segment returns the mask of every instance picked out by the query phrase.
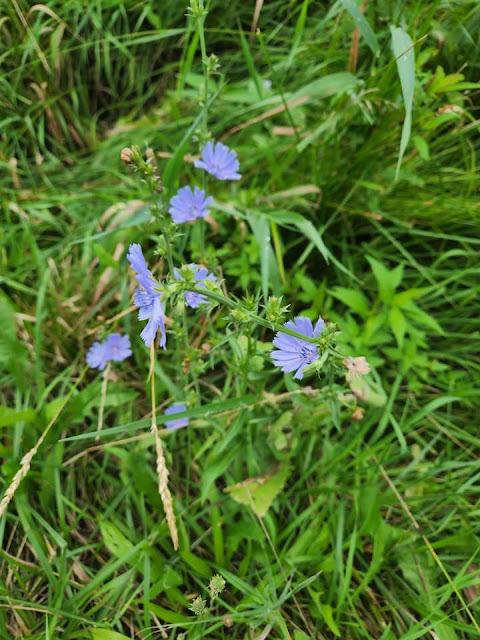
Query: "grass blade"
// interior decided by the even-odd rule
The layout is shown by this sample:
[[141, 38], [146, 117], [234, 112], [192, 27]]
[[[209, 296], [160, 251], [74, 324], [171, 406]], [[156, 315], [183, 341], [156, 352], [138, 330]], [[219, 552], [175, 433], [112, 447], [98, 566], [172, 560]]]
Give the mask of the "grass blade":
[[370, 25], [358, 7], [353, 0], [341, 0], [341, 3], [345, 9], [349, 12], [359, 30], [373, 54], [376, 55], [379, 50], [379, 45], [376, 37]]
[[398, 178], [401, 162], [410, 137], [415, 75], [415, 69], [414, 46], [410, 37], [403, 29], [391, 26], [392, 42], [392, 47], [396, 59], [398, 72], [400, 79], [405, 109], [405, 117], [402, 132], [399, 154], [395, 177], [396, 181]]

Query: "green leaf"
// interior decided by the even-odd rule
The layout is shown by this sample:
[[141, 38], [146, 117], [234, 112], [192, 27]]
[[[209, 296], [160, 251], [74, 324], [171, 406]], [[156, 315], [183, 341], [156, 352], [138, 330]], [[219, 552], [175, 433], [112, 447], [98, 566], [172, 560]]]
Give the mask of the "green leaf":
[[209, 455], [205, 469], [206, 469], [202, 475], [201, 492], [201, 501], [204, 502], [206, 500], [211, 489], [214, 484], [215, 480], [227, 470], [235, 457], [237, 456], [239, 451], [238, 447], [233, 447], [227, 453], [222, 451], [221, 453], [213, 455]]
[[411, 320], [420, 325], [431, 329], [435, 332], [439, 334], [443, 334], [444, 333], [442, 328], [436, 320], [431, 316], [425, 312], [413, 302], [411, 301], [402, 307], [403, 310]]
[[99, 232], [93, 235], [86, 236], [72, 241], [68, 244], [73, 245], [80, 244], [105, 237], [127, 229], [131, 227], [139, 226], [149, 221], [151, 217], [150, 207], [145, 206], [138, 210], [136, 208], [134, 215], [129, 215], [125, 221], [107, 230]]
[[198, 556], [186, 549], [180, 552], [183, 561], [201, 575], [207, 578], [211, 577], [212, 573], [212, 570], [207, 562]]
[[435, 74], [429, 87], [428, 92], [432, 95], [439, 93], [458, 90], [458, 84], [463, 85], [464, 75], [460, 73], [456, 73], [445, 75], [443, 68], [439, 66], [436, 70]]
[[36, 417], [36, 413], [34, 409], [30, 408], [22, 410], [18, 410], [10, 408], [4, 406], [0, 406], [0, 427], [2, 427], [14, 425], [19, 422], [30, 422], [34, 421]]
[[113, 523], [106, 521], [100, 522], [100, 530], [102, 534], [105, 545], [114, 556], [120, 559], [130, 552], [134, 545], [125, 537]]
[[340, 634], [338, 627], [333, 617], [333, 611], [331, 606], [327, 604], [323, 604], [320, 600], [321, 593], [313, 591], [309, 589], [312, 599], [315, 604], [318, 612], [315, 617], [321, 617], [334, 635], [338, 637]]
[[429, 160], [430, 158], [429, 145], [425, 139], [417, 135], [416, 134], [413, 138], [414, 144], [420, 156], [424, 160]]
[[259, 99], [262, 99], [263, 93], [261, 79], [255, 66], [255, 63], [251, 52], [249, 46], [247, 39], [246, 39], [243, 31], [240, 27], [238, 31], [240, 38], [240, 42], [245, 61], [249, 74], [253, 81], [255, 85]]
[[192, 622], [192, 618], [184, 615], [180, 613], [166, 609], [165, 608], [151, 602], [148, 602], [148, 607], [162, 622], [166, 622], [172, 624], [180, 624], [188, 622]]
[[183, 138], [177, 146], [173, 156], [168, 161], [163, 172], [162, 177], [166, 190], [171, 191], [180, 172], [184, 156], [187, 151], [191, 139], [203, 116], [203, 111], [200, 110], [196, 118], [185, 134]]
[[374, 55], [378, 54], [379, 48], [377, 39], [370, 25], [357, 5], [353, 0], [341, 0], [341, 3], [349, 13], [353, 19], [357, 28], [359, 29], [368, 46]]
[[399, 154], [395, 177], [397, 181], [402, 160], [410, 137], [415, 76], [415, 63], [414, 46], [410, 36], [403, 29], [391, 26], [392, 42], [393, 51], [396, 59], [398, 72], [400, 79], [405, 109], [405, 117], [402, 131]]
[[403, 345], [403, 341], [407, 325], [405, 317], [401, 310], [397, 307], [393, 307], [389, 313], [389, 323], [396, 340], [400, 349]]
[[259, 517], [263, 517], [267, 512], [276, 496], [281, 492], [291, 471], [291, 466], [287, 464], [283, 464], [276, 468], [261, 476], [248, 479], [242, 482], [230, 486], [225, 489], [236, 502], [250, 506]]
[[338, 637], [340, 636], [340, 632], [338, 627], [333, 617], [333, 613], [331, 605], [318, 603], [318, 607], [323, 617], [325, 622], [329, 628], [332, 633]]
[[303, 562], [307, 562], [311, 565], [313, 557], [319, 558], [324, 550], [329, 544], [329, 531], [326, 524], [321, 524], [321, 518], [311, 520], [311, 526], [307, 527], [300, 532], [293, 543], [289, 548], [285, 556], [294, 566]]
[[274, 215], [272, 216], [274, 221], [280, 225], [291, 224], [297, 227], [317, 248], [327, 263], [331, 255], [329, 250], [326, 246], [318, 230], [314, 227], [312, 223], [299, 213], [287, 211], [275, 211]]
[[282, 226], [292, 224], [305, 235], [305, 236], [318, 250], [327, 263], [331, 260], [339, 269], [354, 279], [358, 281], [358, 278], [345, 267], [341, 262], [336, 259], [325, 244], [320, 233], [310, 221], [300, 214], [296, 212], [280, 210], [276, 210], [272, 215], [272, 219], [278, 224]]
[[392, 301], [392, 305], [396, 306], [401, 307], [412, 300], [421, 296], [431, 290], [431, 287], [424, 287], [422, 288], [414, 288], [403, 291], [400, 293], [395, 295]]
[[290, 100], [305, 96], [322, 98], [327, 97], [341, 93], [353, 88], [360, 83], [355, 76], [348, 72], [338, 72], [320, 78], [304, 86], [290, 96]]
[[386, 304], [390, 303], [393, 297], [395, 290], [401, 282], [403, 275], [403, 265], [401, 264], [390, 271], [381, 263], [372, 257], [370, 256], [366, 256], [369, 262], [376, 280], [379, 293], [380, 300]]
[[57, 398], [56, 398], [48, 403], [45, 408], [45, 417], [47, 421], [51, 420], [61, 409], [64, 404], [66, 400], [66, 396], [62, 396]]
[[350, 381], [350, 387], [356, 396], [361, 400], [371, 405], [371, 406], [380, 407], [384, 406], [386, 402], [386, 396], [382, 389], [377, 386], [374, 386], [372, 382], [367, 380], [367, 376], [359, 376]]
[[18, 340], [15, 319], [15, 308], [8, 297], [0, 291], [0, 324], [1, 328], [0, 335], [0, 371], [4, 370], [10, 374], [20, 389], [26, 388], [28, 378], [27, 369], [28, 365], [27, 356], [27, 351], [22, 341]]
[[388, 321], [387, 313], [383, 311], [369, 316], [364, 325], [362, 334], [364, 343], [370, 345], [379, 343], [384, 341], [382, 336], [383, 330]]
[[94, 252], [100, 261], [103, 267], [107, 267], [118, 268], [118, 263], [108, 251], [101, 245], [97, 243], [93, 243], [92, 246]]
[[110, 630], [102, 629], [89, 629], [93, 640], [130, 640], [127, 636]]
[[336, 287], [331, 293], [334, 297], [338, 299], [351, 309], [359, 314], [360, 316], [364, 317], [368, 316], [370, 305], [369, 301], [361, 291], [342, 287]]

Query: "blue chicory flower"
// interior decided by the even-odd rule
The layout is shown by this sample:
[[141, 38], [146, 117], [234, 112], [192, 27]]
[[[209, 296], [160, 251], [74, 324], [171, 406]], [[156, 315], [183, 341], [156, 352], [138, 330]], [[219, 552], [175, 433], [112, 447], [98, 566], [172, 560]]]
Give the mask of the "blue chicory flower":
[[166, 347], [166, 336], [164, 318], [164, 308], [161, 299], [161, 294], [157, 289], [158, 285], [148, 267], [139, 244], [132, 244], [129, 248], [129, 252], [127, 258], [132, 268], [136, 273], [136, 277], [139, 285], [134, 294], [134, 303], [140, 307], [138, 316], [139, 320], [149, 320], [141, 333], [141, 337], [147, 346], [150, 346], [155, 337], [159, 328], [161, 332], [160, 346], [165, 349]]
[[[279, 331], [273, 341], [273, 345], [278, 349], [271, 352], [271, 356], [275, 365], [281, 368], [284, 373], [296, 371], [294, 379], [303, 379], [304, 375], [304, 370], [307, 365], [318, 359], [318, 349], [314, 344]], [[325, 324], [322, 318], [319, 318], [314, 328], [310, 319], [305, 317], [300, 316], [291, 321], [286, 322], [284, 326], [311, 338], [318, 336], [324, 329]]]
[[239, 167], [239, 162], [235, 151], [230, 150], [227, 146], [220, 142], [214, 143], [209, 141], [202, 150], [202, 160], [194, 160], [194, 167], [203, 169], [220, 180], [239, 180], [242, 176], [238, 173]]
[[[207, 268], [196, 264], [189, 264], [188, 266], [194, 273], [194, 285], [198, 288], [205, 288], [204, 280], [208, 280], [216, 282], [217, 280], [213, 274], [208, 272]], [[208, 300], [206, 296], [194, 292], [188, 291], [184, 293], [186, 304], [191, 307], [196, 308], [202, 304], [208, 304]], [[182, 274], [178, 269], [174, 269], [174, 275], [177, 280], [185, 280]]]
[[170, 201], [169, 213], [176, 224], [179, 224], [205, 217], [209, 212], [208, 208], [214, 199], [210, 196], [207, 197], [205, 191], [197, 187], [193, 188], [186, 186], [179, 189], [177, 193]]
[[[186, 426], [190, 423], [188, 418], [182, 418], [165, 422], [165, 426], [170, 429], [175, 429]], [[164, 415], [169, 415], [179, 413], [186, 411], [186, 406], [180, 403], [176, 403], [164, 411]]]
[[97, 368], [102, 371], [110, 361], [114, 361], [121, 362], [132, 354], [129, 336], [115, 333], [110, 335], [102, 342], [95, 342], [91, 347], [87, 353], [86, 360], [90, 368]]

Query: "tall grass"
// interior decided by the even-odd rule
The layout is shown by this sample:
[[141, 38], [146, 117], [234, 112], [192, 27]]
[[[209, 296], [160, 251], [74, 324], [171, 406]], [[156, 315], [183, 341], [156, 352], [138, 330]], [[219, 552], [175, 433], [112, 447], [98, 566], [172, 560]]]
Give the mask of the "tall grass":
[[[134, 143], [156, 151], [161, 173], [198, 113], [202, 80], [198, 42], [181, 3], [54, 2], [34, 5], [11, 0], [5, 7], [0, 27], [4, 44], [0, 82], [2, 233], [0, 240], [0, 404], [2, 482], [6, 490], [20, 465], [77, 381], [87, 347], [108, 327], [130, 333], [134, 352], [109, 381], [101, 441], [95, 441], [102, 378], [91, 373], [56, 421], [1, 523], [0, 625], [5, 637], [78, 638], [223, 637], [320, 638], [475, 638], [478, 634], [478, 394], [480, 339], [478, 319], [478, 87], [480, 62], [477, 37], [480, 14], [477, 2], [370, 2], [364, 14], [379, 47], [375, 55], [345, 3], [261, 2], [257, 34], [251, 32], [256, 3], [210, 2], [206, 48], [220, 57], [222, 75], [210, 81], [218, 94], [208, 115], [212, 134], [237, 150], [244, 177], [240, 185], [217, 190], [214, 226], [207, 229], [205, 250], [190, 230], [184, 238], [185, 257], [221, 269], [229, 292], [283, 295], [293, 312], [337, 321], [345, 347], [369, 358], [386, 404], [367, 407], [360, 422], [334, 404], [327, 393], [299, 386], [277, 373], [259, 344], [254, 363], [245, 358], [245, 346], [221, 313], [188, 327], [197, 350], [158, 357], [155, 372], [161, 407], [185, 392], [187, 366], [198, 366], [202, 401], [190, 411], [190, 428], [164, 432], [181, 549], [174, 553], [157, 490], [147, 394], [148, 357], [139, 339], [125, 257], [127, 245], [141, 237], [154, 262], [147, 198], [119, 161], [120, 149]], [[415, 85], [411, 135], [396, 181], [395, 176], [405, 109], [389, 28], [402, 27], [415, 44]], [[287, 465], [291, 472], [263, 519], [223, 489]], [[219, 572], [228, 583], [207, 615], [198, 618], [188, 609], [197, 595], [207, 598], [209, 579]], [[190, 179], [189, 159], [172, 179], [171, 192]]]

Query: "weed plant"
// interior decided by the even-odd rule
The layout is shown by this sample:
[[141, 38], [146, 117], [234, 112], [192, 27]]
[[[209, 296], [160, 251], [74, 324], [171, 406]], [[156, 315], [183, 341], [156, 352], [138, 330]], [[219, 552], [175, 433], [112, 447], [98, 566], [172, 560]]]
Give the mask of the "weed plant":
[[[0, 401], [2, 484], [7, 494], [23, 461], [25, 470], [0, 521], [0, 638], [123, 640], [127, 638], [333, 638], [358, 639], [475, 638], [479, 636], [478, 402], [480, 337], [478, 317], [479, 178], [477, 169], [480, 11], [477, 1], [444, 1], [228, 2], [192, 3], [193, 17], [182, 3], [57, 1], [36, 5], [13, 0], [3, 6], [1, 72]], [[309, 366], [302, 381], [280, 371], [269, 356], [277, 327], [298, 315], [336, 325], [337, 368]], [[167, 349], [146, 349], [132, 296], [136, 285], [127, 258], [130, 244], [141, 244], [152, 273], [172, 298], [165, 304]], [[209, 136], [237, 152], [242, 180], [215, 181], [193, 166]], [[197, 185], [213, 196], [209, 218], [169, 228], [168, 203], [184, 185]], [[219, 284], [204, 310], [187, 309], [182, 301], [192, 274], [187, 268], [179, 281], [168, 267], [168, 246], [175, 265], [204, 264]], [[130, 336], [132, 355], [97, 372], [84, 364], [90, 347], [113, 333]], [[161, 442], [179, 538], [175, 551], [158, 488], [156, 440]], [[364, 356], [372, 369], [360, 388], [345, 378], [344, 356]], [[136, 162], [121, 162], [121, 150], [136, 148]], [[174, 403], [186, 408], [175, 417], [163, 412]], [[166, 423], [181, 419], [189, 424], [172, 430]]]

